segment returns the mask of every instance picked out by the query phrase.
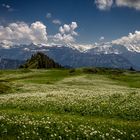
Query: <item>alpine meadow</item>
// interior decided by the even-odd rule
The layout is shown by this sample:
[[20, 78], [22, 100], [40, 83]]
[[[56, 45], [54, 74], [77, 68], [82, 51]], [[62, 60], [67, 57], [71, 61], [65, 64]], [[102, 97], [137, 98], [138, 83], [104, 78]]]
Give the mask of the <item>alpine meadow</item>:
[[0, 0], [0, 140], [140, 140], [140, 0]]
[[89, 69], [58, 70], [11, 70], [1, 71], [1, 75], [0, 79], [1, 83], [0, 94], [0, 126], [1, 124], [0, 132], [2, 140], [9, 139], [9, 140], [14, 139], [111, 139], [134, 139], [138, 140], [140, 137], [140, 73], [126, 71], [99, 69]]

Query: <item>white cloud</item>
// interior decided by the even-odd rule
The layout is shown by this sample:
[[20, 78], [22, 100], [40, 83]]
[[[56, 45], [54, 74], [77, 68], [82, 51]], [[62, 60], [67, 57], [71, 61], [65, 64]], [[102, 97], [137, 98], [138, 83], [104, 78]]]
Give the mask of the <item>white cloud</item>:
[[60, 42], [66, 43], [75, 42], [75, 38], [74, 37], [78, 35], [78, 34], [75, 30], [78, 26], [76, 22], [72, 22], [72, 23], [68, 25], [69, 24], [64, 24], [62, 27], [61, 25], [59, 29], [59, 33], [58, 33], [54, 36], [54, 40]]
[[106, 38], [103, 36], [102, 36], [98, 39], [101, 41], [102, 41]]
[[28, 52], [29, 51], [31, 50], [28, 48], [24, 48], [23, 50]]
[[51, 13], [47, 13], [46, 18], [49, 19], [53, 16], [52, 15]]
[[55, 19], [51, 22], [58, 25], [61, 25], [61, 21], [59, 19]]
[[2, 6], [8, 9], [11, 7], [10, 5], [6, 4], [3, 3]]
[[133, 51], [135, 51], [140, 52], [140, 31], [135, 31], [135, 33], [134, 34], [130, 33], [129, 34], [128, 36], [125, 36], [119, 39], [115, 40], [112, 41], [112, 44], [120, 45], [125, 46], [128, 50]]
[[32, 43], [36, 45], [47, 45], [47, 37], [46, 26], [42, 23], [38, 21], [33, 23], [30, 26], [27, 24], [23, 22], [16, 23], [12, 23], [7, 26], [8, 27], [0, 26], [0, 44], [4, 47], [6, 48], [11, 47], [15, 45], [30, 45]]
[[30, 27], [33, 39], [32, 37], [32, 41], [33, 43], [39, 45], [37, 44], [46, 45], [47, 41], [47, 37], [46, 26], [42, 23], [38, 21], [39, 22], [32, 23]]
[[75, 30], [78, 26], [76, 22], [72, 22], [71, 25], [70, 25], [72, 30]]
[[72, 47], [73, 47], [80, 51], [80, 52], [84, 52], [91, 49], [96, 48], [96, 45], [92, 44], [81, 44], [75, 43], [70, 45], [72, 45]]
[[59, 28], [59, 32], [62, 34], [66, 33], [65, 32], [65, 31], [62, 26]]
[[14, 10], [10, 5], [3, 3], [2, 6], [2, 7], [6, 8], [9, 12], [15, 11]]
[[140, 10], [140, 0], [116, 0], [116, 5], [120, 7], [125, 6], [123, 7], [135, 8], [136, 10]]
[[140, 10], [140, 0], [95, 0], [95, 3], [98, 9], [101, 10], [107, 10], [111, 8], [112, 8], [113, 4], [115, 5], [113, 6], [120, 7], [126, 7], [133, 8], [137, 10]]
[[95, 3], [98, 9], [103, 10], [107, 10], [111, 8], [113, 4], [113, 0], [95, 0]]
[[[100, 52], [109, 53], [116, 53], [116, 54], [120, 53], [119, 48], [117, 49], [118, 48], [113, 49], [115, 48], [111, 48], [115, 45], [124, 47], [129, 51], [136, 52], [140, 53], [140, 31], [136, 31], [133, 33], [129, 33], [129, 35], [121, 37], [121, 38], [108, 42], [91, 44], [73, 44], [74, 47], [81, 51], [86, 51], [93, 48], [97, 49], [93, 51], [96, 51], [96, 53]], [[102, 37], [101, 37], [102, 39], [104, 38]]]
[[70, 34], [63, 34], [63, 35], [59, 33], [54, 36], [55, 37], [55, 41], [61, 42], [63, 45], [63, 43], [67, 43], [74, 42], [75, 41], [74, 37]]
[[64, 24], [63, 28], [65, 32], [66, 33], [70, 32], [71, 28], [71, 26], [66, 24]]

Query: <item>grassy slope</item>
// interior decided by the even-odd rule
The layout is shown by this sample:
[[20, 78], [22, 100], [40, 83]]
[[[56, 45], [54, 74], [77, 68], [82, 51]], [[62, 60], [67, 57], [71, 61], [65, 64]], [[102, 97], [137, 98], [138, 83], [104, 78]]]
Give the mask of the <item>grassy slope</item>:
[[115, 139], [119, 138], [124, 139], [140, 139], [140, 89], [140, 74], [136, 73], [124, 72], [120, 74], [108, 71], [106, 72], [99, 71], [97, 72], [89, 71], [81, 69], [77, 69], [76, 71], [62, 70], [22, 70], [0, 71], [0, 85], [5, 88], [2, 88], [0, 98], [0, 123], [1, 125], [0, 132], [1, 139], [14, 139], [18, 138], [22, 139], [29, 138], [38, 139], [47, 135], [47, 138], [55, 139], [59, 134], [60, 138], [68, 139], [70, 138], [75, 139], [78, 137], [82, 139]]

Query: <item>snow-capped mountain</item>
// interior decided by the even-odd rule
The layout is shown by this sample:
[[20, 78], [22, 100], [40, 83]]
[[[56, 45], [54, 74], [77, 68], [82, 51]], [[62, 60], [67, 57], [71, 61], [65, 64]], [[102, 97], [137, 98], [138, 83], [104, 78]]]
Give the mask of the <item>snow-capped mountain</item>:
[[[37, 52], [42, 52], [46, 54], [57, 62], [64, 66], [77, 67], [91, 67], [89, 66], [104, 67], [123, 68], [130, 68], [132, 65], [135, 69], [140, 67], [140, 62], [138, 61], [140, 57], [140, 54], [138, 53], [127, 50], [124, 46], [117, 45], [113, 45], [108, 43], [102, 43], [104, 44], [89, 45], [84, 47], [84, 45], [74, 45], [70, 44], [65, 46], [61, 45], [56, 45], [39, 47], [34, 45], [33, 44], [28, 46], [24, 45], [19, 47], [16, 46], [12, 48], [8, 49], [0, 48], [0, 56], [3, 58], [16, 59], [21, 60], [25, 60], [31, 57], [31, 55]], [[128, 58], [128, 55], [132, 57]]]
[[96, 44], [91, 45], [93, 44], [87, 45], [76, 44], [70, 45], [72, 44], [68, 45], [66, 45], [72, 48], [74, 48], [80, 51], [81, 52], [91, 52], [95, 54], [113, 54], [111, 53], [116, 54], [121, 54], [125, 52], [131, 52], [140, 53], [140, 46], [136, 46], [129, 44], [125, 45], [127, 44], [122, 45], [113, 43], [114, 42], [108, 42], [104, 43]]

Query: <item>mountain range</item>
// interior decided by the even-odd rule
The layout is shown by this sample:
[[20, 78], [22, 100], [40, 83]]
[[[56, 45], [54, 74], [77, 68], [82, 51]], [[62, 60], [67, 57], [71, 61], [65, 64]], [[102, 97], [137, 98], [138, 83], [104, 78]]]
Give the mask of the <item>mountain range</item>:
[[[89, 67], [93, 66], [98, 67], [108, 67], [115, 68], [130, 69], [128, 68], [133, 67], [136, 69], [140, 69], [140, 54], [138, 50], [136, 49], [128, 48], [126, 47], [121, 45], [117, 45], [109, 43], [102, 43], [102, 44], [87, 46], [75, 44], [61, 45], [54, 45], [44, 46], [40, 47], [32, 44], [28, 46], [25, 45], [21, 46], [17, 46], [7, 49], [0, 47], [0, 53], [1, 59], [6, 59], [10, 61], [17, 60], [21, 63], [31, 57], [31, 55], [37, 52], [42, 52], [63, 66], [76, 68], [77, 67]], [[0, 63], [0, 69], [2, 64], [3, 65], [4, 65], [2, 60]], [[6, 65], [5, 68], [7, 68]]]
[[22, 64], [26, 62], [23, 60], [17, 60], [2, 58], [0, 58], [0, 69], [15, 69], [17, 68]]

